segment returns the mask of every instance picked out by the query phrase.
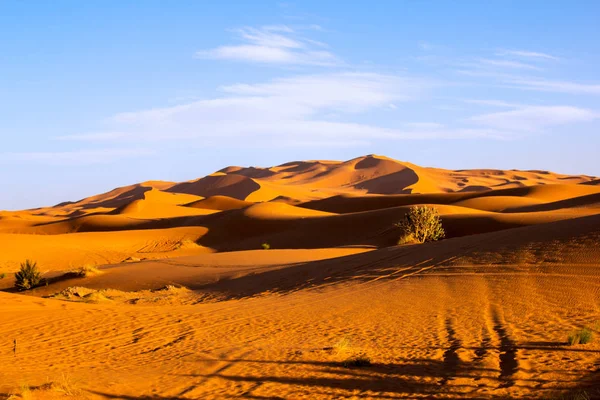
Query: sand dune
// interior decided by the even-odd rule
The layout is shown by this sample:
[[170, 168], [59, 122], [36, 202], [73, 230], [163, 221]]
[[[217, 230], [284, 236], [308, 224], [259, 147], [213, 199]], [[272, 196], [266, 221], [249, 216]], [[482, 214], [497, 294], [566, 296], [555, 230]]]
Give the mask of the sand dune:
[[252, 202], [248, 202], [225, 196], [215, 195], [217, 196], [213, 196], [186, 204], [187, 207], [200, 208], [210, 210], [216, 210], [223, 211], [227, 210], [244, 208], [253, 204]]
[[[562, 175], [546, 171], [460, 170], [455, 171], [433, 168], [427, 168], [377, 155], [370, 155], [343, 162], [337, 161], [312, 161], [292, 162], [269, 168], [248, 167], [228, 167], [200, 179], [180, 183], [156, 181], [150, 181], [116, 189], [110, 192], [73, 202], [62, 203], [54, 207], [48, 207], [29, 211], [36, 214], [80, 216], [88, 210], [98, 211], [122, 207], [135, 200], [144, 199], [146, 192], [186, 194], [203, 197], [222, 196], [253, 202], [269, 201], [279, 197], [294, 202], [316, 200], [344, 194], [387, 194], [477, 192], [495, 189], [512, 189], [518, 192], [531, 186], [567, 184], [572, 189], [576, 184], [587, 183], [592, 187], [595, 181], [593, 177], [581, 175], [577, 176]], [[164, 193], [162, 199], [167, 199]]]
[[[120, 188], [93, 197], [32, 210], [0, 213], [0, 321], [0, 335], [6, 341], [0, 348], [0, 398], [156, 399], [291, 398], [559, 398], [585, 391], [588, 398], [600, 397], [600, 338], [587, 345], [567, 346], [566, 337], [574, 330], [588, 325], [600, 337], [600, 188], [597, 177], [562, 175], [546, 171], [450, 170], [423, 167], [372, 154], [346, 161], [296, 161], [269, 168], [231, 166], [196, 180], [181, 183], [152, 181]], [[431, 206], [439, 212], [447, 239], [419, 245], [397, 245], [401, 232], [394, 225], [415, 205]], [[15, 291], [13, 273], [26, 258], [37, 261], [48, 285], [21, 293]], [[370, 358], [371, 366], [348, 366], [347, 359], [361, 355]], [[85, 265], [99, 269], [85, 277], [74, 272]]]

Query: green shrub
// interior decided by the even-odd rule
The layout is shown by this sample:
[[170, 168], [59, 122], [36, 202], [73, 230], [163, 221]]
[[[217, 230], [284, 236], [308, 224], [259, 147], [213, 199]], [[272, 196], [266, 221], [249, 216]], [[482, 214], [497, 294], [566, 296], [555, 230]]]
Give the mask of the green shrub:
[[403, 220], [394, 225], [404, 231], [397, 244], [418, 243], [422, 243], [430, 241], [435, 241], [445, 238], [445, 233], [438, 212], [433, 208], [425, 206], [414, 206], [405, 215]]
[[269, 250], [270, 248], [270, 244], [268, 243], [263, 243], [261, 246], [263, 250]]
[[593, 339], [593, 332], [588, 328], [586, 327], [574, 332], [568, 336], [568, 340], [567, 340], [569, 345], [586, 344], [590, 343]]
[[6, 276], [6, 274], [4, 273], [0, 273], [0, 279], [4, 279]]
[[21, 290], [27, 290], [38, 286], [42, 283], [43, 279], [40, 272], [37, 267], [37, 263], [33, 262], [27, 259], [24, 263], [21, 263], [21, 267], [19, 271], [15, 275], [15, 287]]

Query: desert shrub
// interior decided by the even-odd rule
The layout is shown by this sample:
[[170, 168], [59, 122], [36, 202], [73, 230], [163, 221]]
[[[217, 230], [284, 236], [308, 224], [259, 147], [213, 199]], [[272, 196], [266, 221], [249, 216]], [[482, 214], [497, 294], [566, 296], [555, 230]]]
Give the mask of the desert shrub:
[[579, 390], [571, 393], [567, 393], [553, 397], [548, 397], [548, 400], [591, 400], [592, 398], [589, 393], [583, 390]]
[[74, 273], [80, 277], [87, 277], [97, 275], [101, 273], [102, 272], [95, 267], [90, 265], [84, 265], [84, 266], [75, 271]]
[[370, 359], [366, 354], [362, 353], [360, 354], [354, 355], [345, 360], [342, 364], [345, 367], [362, 367], [369, 366], [372, 364]]
[[569, 345], [586, 344], [590, 343], [593, 339], [593, 332], [588, 328], [586, 327], [574, 332], [569, 335], [567, 340]]
[[0, 279], [4, 279], [6, 276], [6, 274], [4, 273], [0, 273]]
[[341, 354], [347, 352], [351, 347], [351, 342], [349, 338], [345, 337], [341, 339], [332, 347], [334, 348], [337, 354]]
[[261, 246], [263, 250], [269, 250], [271, 246], [270, 245], [269, 243], [263, 243]]
[[20, 270], [15, 274], [15, 287], [20, 290], [27, 290], [38, 286], [42, 284], [43, 279], [39, 270], [36, 263], [29, 260], [27, 260], [21, 264]]
[[416, 206], [411, 208], [402, 221], [395, 225], [403, 231], [403, 233], [397, 244], [416, 243], [421, 243], [443, 239], [445, 234], [438, 212], [433, 208], [425, 206]]

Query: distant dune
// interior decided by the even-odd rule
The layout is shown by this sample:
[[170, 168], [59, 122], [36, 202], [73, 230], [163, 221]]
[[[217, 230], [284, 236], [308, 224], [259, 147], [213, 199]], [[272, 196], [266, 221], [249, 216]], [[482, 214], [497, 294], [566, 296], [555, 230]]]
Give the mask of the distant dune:
[[[424, 167], [371, 154], [347, 161], [299, 161], [268, 168], [232, 166], [187, 183], [151, 181], [120, 188], [81, 200], [38, 209], [0, 213], [0, 319], [0, 336], [7, 340], [0, 350], [0, 400], [29, 385], [33, 398], [62, 398], [65, 376], [85, 399], [298, 398], [557, 398], [585, 393], [600, 396], [600, 339], [588, 345], [567, 346], [565, 337], [574, 330], [588, 325], [600, 337], [600, 179], [583, 175], [563, 175], [546, 171], [448, 170]], [[447, 239], [435, 243], [397, 245], [400, 233], [395, 226], [414, 205], [426, 205], [438, 210]], [[48, 285], [23, 293], [15, 293], [13, 273], [26, 258], [38, 261]], [[358, 356], [369, 357], [371, 366], [348, 366], [348, 359]], [[94, 266], [97, 272], [84, 277], [76, 271]]]

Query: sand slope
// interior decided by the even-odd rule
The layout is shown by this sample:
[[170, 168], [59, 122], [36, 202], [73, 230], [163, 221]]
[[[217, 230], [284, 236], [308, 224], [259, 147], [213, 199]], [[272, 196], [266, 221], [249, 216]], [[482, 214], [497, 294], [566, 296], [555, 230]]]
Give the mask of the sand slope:
[[[300, 161], [269, 168], [228, 167], [200, 179], [179, 183], [154, 181], [128, 186], [82, 200], [33, 210], [0, 213], [0, 281], [0, 398], [158, 399], [469, 398], [558, 398], [585, 390], [589, 398], [600, 398], [600, 187], [595, 177], [561, 175], [545, 171], [449, 170], [422, 167], [372, 154], [347, 161]], [[394, 225], [414, 205], [434, 206], [440, 214], [448, 239], [436, 243], [396, 246], [400, 233]], [[49, 284], [24, 293], [15, 293], [13, 273], [26, 258], [37, 261]], [[589, 345], [567, 346], [569, 332], [589, 325], [598, 338]], [[346, 359], [359, 355], [370, 358], [372, 366], [346, 366]], [[97, 266], [99, 271], [84, 277], [72, 273], [85, 265]]]
[[[0, 346], [4, 382], [27, 382], [33, 386], [57, 379], [66, 372], [88, 398], [123, 398], [153, 396], [160, 398], [340, 398], [345, 397], [390, 398], [546, 398], [560, 392], [584, 389], [593, 395], [598, 389], [600, 343], [570, 347], [565, 344], [566, 335], [573, 329], [600, 319], [600, 266], [587, 262], [600, 256], [599, 251], [586, 245], [565, 254], [566, 247], [598, 240], [600, 233], [599, 217], [593, 216], [580, 221], [570, 220], [512, 230], [456, 239], [420, 246], [394, 247], [335, 259], [254, 269], [245, 255], [229, 256], [229, 260], [184, 258], [177, 262], [214, 281], [197, 286], [197, 305], [187, 292], [172, 290], [145, 292], [129, 296], [136, 304], [124, 304], [117, 293], [109, 291], [77, 303], [0, 293], [0, 313], [15, 323], [0, 326], [2, 337], [19, 339], [16, 357], [9, 346]], [[536, 243], [556, 243], [539, 264], [507, 262], [521, 249], [530, 249]], [[499, 264], [463, 264], [460, 256], [485, 249], [503, 258]], [[374, 364], [369, 367], [344, 368], [343, 361], [354, 354], [366, 354]], [[131, 268], [125, 264], [91, 280], [89, 287], [111, 275], [118, 279], [121, 268]], [[294, 259], [297, 255], [273, 254], [272, 264], [280, 257]], [[10, 392], [10, 385], [3, 384], [0, 391]], [[137, 264], [138, 274], [143, 274], [143, 264]], [[192, 276], [174, 275], [189, 281]]]

